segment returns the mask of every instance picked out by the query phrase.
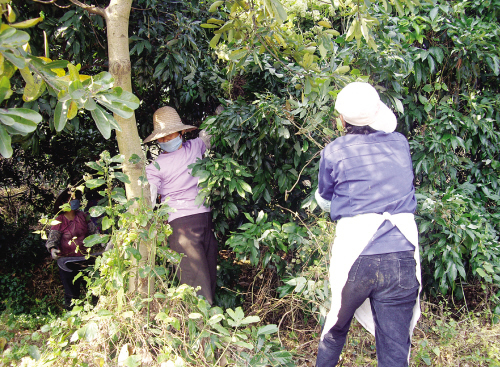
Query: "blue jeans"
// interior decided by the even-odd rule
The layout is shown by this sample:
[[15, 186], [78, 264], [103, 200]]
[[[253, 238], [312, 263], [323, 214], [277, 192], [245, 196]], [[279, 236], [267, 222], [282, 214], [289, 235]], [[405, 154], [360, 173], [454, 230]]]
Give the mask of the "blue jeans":
[[336, 366], [345, 342], [347, 333], [355, 311], [364, 302], [366, 298], [370, 299], [375, 325], [375, 333], [378, 367], [393, 367], [408, 366], [408, 358], [410, 347], [410, 324], [413, 314], [413, 310], [418, 294], [419, 283], [416, 277], [414, 251], [407, 251], [383, 254], [359, 256], [350, 269], [347, 282], [342, 291], [342, 299], [337, 322], [325, 335], [323, 339], [319, 344], [316, 367]]

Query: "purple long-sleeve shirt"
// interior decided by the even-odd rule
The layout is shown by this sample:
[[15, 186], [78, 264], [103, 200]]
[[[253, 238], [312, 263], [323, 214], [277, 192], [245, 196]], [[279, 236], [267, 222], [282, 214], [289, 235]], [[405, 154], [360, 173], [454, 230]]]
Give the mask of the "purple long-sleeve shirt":
[[154, 164], [149, 164], [146, 168], [146, 172], [149, 183], [156, 186], [161, 197], [162, 203], [169, 196], [168, 205], [177, 210], [169, 215], [169, 222], [181, 217], [206, 212], [210, 212], [210, 208], [206, 207], [202, 204], [198, 206], [194, 203], [199, 190], [198, 185], [198, 178], [191, 175], [191, 171], [187, 166], [196, 162], [197, 158], [201, 159], [207, 147], [201, 138], [197, 138], [183, 143], [181, 148], [173, 152], [160, 154], [155, 161], [160, 167], [159, 171]]
[[[359, 214], [387, 212], [391, 214], [406, 213], [414, 213], [416, 208], [415, 190], [413, 184], [413, 175], [412, 164], [408, 142], [404, 136], [396, 132], [388, 133], [379, 131], [368, 135], [351, 134], [338, 138], [326, 146], [321, 153], [318, 192], [323, 199], [331, 201], [330, 214], [332, 220], [337, 220], [343, 217], [351, 217]], [[361, 255], [377, 254], [413, 250], [413, 246], [389, 221], [385, 221], [378, 230]]]

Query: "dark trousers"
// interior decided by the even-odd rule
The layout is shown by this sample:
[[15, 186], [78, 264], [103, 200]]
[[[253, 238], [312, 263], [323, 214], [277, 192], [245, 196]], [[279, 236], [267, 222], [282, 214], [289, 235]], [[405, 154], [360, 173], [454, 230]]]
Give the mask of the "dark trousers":
[[213, 305], [216, 284], [218, 244], [214, 235], [211, 213], [201, 213], [175, 219], [169, 223], [172, 229], [172, 233], [168, 239], [170, 248], [175, 251], [185, 255], [180, 262], [179, 277], [180, 282], [195, 287], [200, 286], [201, 288], [198, 293], [206, 298], [209, 303]]
[[59, 272], [60, 276], [64, 289], [64, 306], [66, 310], [71, 310], [71, 303], [73, 299], [78, 299], [80, 296], [80, 291], [83, 277], [80, 277], [76, 280], [74, 280], [75, 276], [77, 275], [79, 271], [68, 272], [59, 268]]
[[317, 367], [336, 366], [345, 342], [347, 333], [355, 311], [366, 299], [370, 299], [375, 325], [375, 333], [378, 367], [397, 367], [408, 366], [408, 358], [410, 347], [410, 324], [413, 314], [413, 310], [418, 294], [419, 283], [416, 277], [414, 254], [413, 250], [386, 254], [359, 256], [352, 266], [348, 275], [348, 280], [342, 292], [341, 306], [338, 315], [338, 321], [325, 335], [319, 345], [316, 365]]

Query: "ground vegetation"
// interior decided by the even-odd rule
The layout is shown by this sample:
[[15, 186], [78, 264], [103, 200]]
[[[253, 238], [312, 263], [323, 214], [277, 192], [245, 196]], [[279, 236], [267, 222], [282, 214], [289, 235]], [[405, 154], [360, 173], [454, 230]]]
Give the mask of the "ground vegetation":
[[[129, 32], [132, 91], [142, 101], [135, 111], [137, 131], [142, 138], [150, 134], [152, 112], [166, 103], [177, 108], [185, 122], [206, 128], [213, 136], [210, 154], [192, 166], [192, 173], [200, 178], [201, 196], [211, 206], [220, 248], [216, 308], [193, 297], [193, 290], [175, 283], [175, 263], [180, 259], [162, 243], [170, 231], [161, 221], [169, 212], [165, 204], [152, 211], [145, 202], [127, 196], [124, 188], [129, 179], [123, 172], [123, 164], [143, 164], [157, 153], [156, 147], [122, 158], [115, 143], [102, 139], [89, 113], [81, 112], [59, 129], [54, 121], [58, 100], [48, 88], [33, 102], [22, 101], [26, 81], [19, 72], [11, 77], [14, 93], [3, 105], [31, 108], [46, 118], [33, 132], [12, 138], [12, 158], [2, 160], [1, 248], [3, 265], [0, 275], [2, 318], [0, 349], [5, 365], [71, 364], [76, 365], [263, 365], [312, 365], [320, 329], [330, 303], [327, 276], [328, 252], [336, 227], [314, 202], [320, 149], [342, 133], [333, 108], [336, 94], [348, 81], [371, 81], [398, 116], [398, 130], [408, 138], [413, 156], [424, 287], [423, 316], [412, 341], [412, 366], [498, 366], [498, 320], [500, 313], [499, 183], [500, 71], [499, 0], [479, 1], [349, 3], [305, 1], [159, 2], [148, 0], [134, 2], [131, 10]], [[61, 294], [54, 265], [43, 256], [36, 223], [42, 215], [49, 224], [48, 206], [57, 188], [79, 181], [89, 189], [99, 189], [104, 199], [90, 214], [102, 217], [105, 233], [87, 240], [88, 248], [112, 241], [116, 246], [98, 261], [90, 273], [82, 274], [89, 283], [88, 301], [99, 296], [98, 305], [82, 302], [70, 313], [62, 314], [55, 295]], [[42, 10], [46, 19], [28, 30], [32, 55], [43, 55], [45, 42], [41, 29], [48, 34], [54, 59], [70, 59], [87, 74], [98, 75], [107, 67], [106, 24], [103, 19], [75, 6], [62, 10], [53, 4], [11, 2], [20, 19], [35, 19]], [[358, 325], [353, 328], [343, 357], [345, 366], [374, 365], [374, 340]], [[131, 275], [151, 285], [146, 296], [127, 292]], [[150, 243], [146, 257], [137, 250], [140, 240]], [[106, 2], [93, 3], [104, 9]]]

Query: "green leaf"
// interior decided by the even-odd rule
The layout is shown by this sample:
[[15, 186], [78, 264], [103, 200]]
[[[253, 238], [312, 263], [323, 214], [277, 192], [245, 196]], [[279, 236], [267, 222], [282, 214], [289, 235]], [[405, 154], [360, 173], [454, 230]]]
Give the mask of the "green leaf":
[[131, 182], [128, 176], [125, 174], [121, 172], [114, 172], [114, 174], [115, 178], [119, 180], [124, 183], [130, 184]]
[[125, 190], [122, 188], [114, 188], [111, 193], [111, 198], [116, 201], [120, 204], [124, 204], [127, 202]]
[[85, 184], [88, 188], [93, 189], [101, 186], [107, 182], [103, 179], [101, 178], [97, 178], [95, 179], [91, 179], [86, 181]]
[[10, 80], [7, 76], [3, 76], [0, 80], [0, 102], [3, 102], [4, 100], [9, 98], [12, 94], [13, 93], [10, 86]]
[[244, 57], [248, 52], [248, 50], [244, 48], [242, 49], [235, 50], [230, 53], [229, 58], [230, 60], [235, 61], [240, 59]]
[[106, 216], [102, 218], [101, 226], [102, 224], [102, 230], [104, 230], [104, 231], [111, 227], [113, 225], [113, 221], [108, 217]]
[[209, 47], [215, 48], [219, 41], [222, 34], [220, 33], [218, 34], [216, 34], [211, 40], [209, 45], [211, 46]]
[[209, 11], [209, 12], [213, 12], [217, 11], [218, 7], [224, 3], [224, 1], [216, 1], [210, 6]]
[[54, 123], [56, 131], [59, 132], [63, 130], [66, 124], [67, 120], [67, 116], [70, 103], [70, 99], [62, 102], [60, 101], [57, 103], [54, 116]]
[[27, 135], [35, 130], [39, 122], [42, 121], [42, 116], [37, 112], [29, 109], [23, 108], [13, 108], [9, 109], [0, 109], [0, 121], [8, 126], [7, 131], [13, 134]]
[[107, 243], [109, 241], [110, 235], [96, 234], [89, 236], [84, 239], [84, 243], [85, 247], [91, 247], [97, 244]]
[[109, 117], [110, 117], [101, 107], [97, 106], [98, 107], [94, 110], [90, 112], [99, 130], [105, 139], [109, 139], [111, 135], [111, 125], [109, 121]]
[[102, 215], [106, 210], [106, 208], [101, 206], [94, 206], [89, 209], [89, 214], [93, 217], [98, 217]]
[[132, 117], [135, 109], [139, 106], [140, 102], [136, 96], [129, 92], [123, 90], [119, 87], [115, 87], [112, 91], [108, 92], [104, 92], [98, 93], [95, 97], [97, 102], [118, 115], [124, 118], [128, 118]]
[[9, 159], [12, 155], [13, 151], [11, 145], [11, 137], [6, 130], [1, 124], [0, 126], [0, 154], [4, 157]]
[[241, 325], [246, 325], [251, 323], [255, 323], [260, 321], [260, 317], [258, 316], [247, 316], [249, 317], [245, 317], [241, 322]]
[[217, 28], [221, 27], [219, 25], [204, 23], [203, 22], [200, 26], [203, 28], [208, 28], [210, 29]]
[[270, 324], [258, 328], [257, 335], [267, 335], [272, 334], [278, 332], [278, 327], [274, 324]]

